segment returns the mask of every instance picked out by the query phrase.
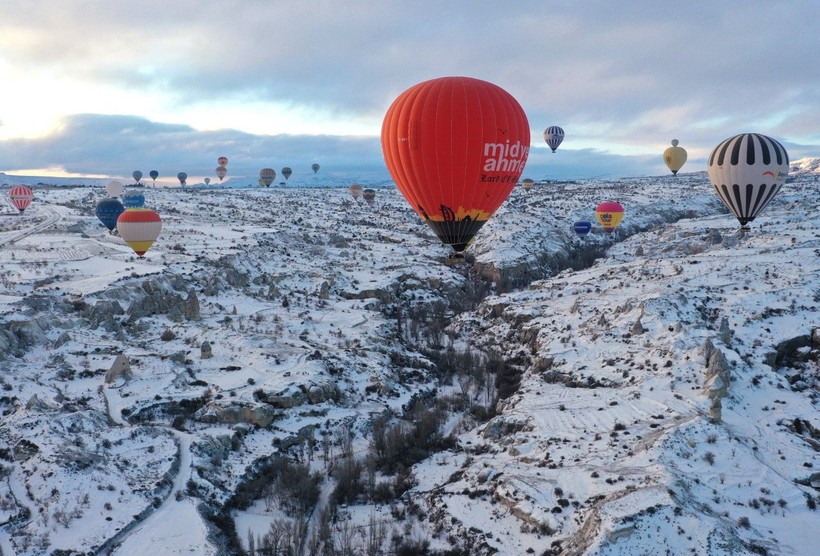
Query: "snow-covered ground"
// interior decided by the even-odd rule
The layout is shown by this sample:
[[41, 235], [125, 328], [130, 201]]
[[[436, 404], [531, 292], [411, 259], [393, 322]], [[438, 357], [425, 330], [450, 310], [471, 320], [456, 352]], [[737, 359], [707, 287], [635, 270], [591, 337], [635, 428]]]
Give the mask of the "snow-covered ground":
[[[264, 492], [240, 496], [277, 457], [301, 463], [322, 477], [316, 506], [307, 517], [308, 531], [319, 536], [346, 455], [366, 461], [377, 418], [413, 425], [405, 413], [421, 395], [453, 399], [443, 430], [453, 442], [412, 466], [415, 485], [389, 504], [361, 497], [338, 506], [329, 528], [333, 542], [360, 548], [380, 542], [384, 552], [401, 537], [438, 550], [458, 548], [464, 553], [669, 554], [810, 554], [818, 520], [811, 478], [817, 471], [818, 346], [809, 337], [820, 324], [820, 180], [810, 159], [743, 236], [702, 174], [537, 185], [530, 193], [518, 188], [477, 237], [464, 264], [444, 264], [448, 253], [393, 187], [379, 187], [375, 205], [353, 200], [342, 183], [270, 189], [146, 188], [147, 205], [163, 216], [163, 234], [142, 260], [93, 216], [104, 187], [35, 187], [35, 201], [21, 217], [8, 205], [0, 211], [0, 545], [2, 556], [70, 551], [136, 555], [161, 545], [164, 553], [229, 554], [248, 548], [248, 530], [259, 539], [272, 525], [293, 519]], [[499, 356], [519, 384], [494, 404], [496, 377], [438, 372], [430, 350]], [[612, 237], [596, 232], [580, 240], [570, 229], [576, 219], [594, 220], [594, 207], [602, 201], [618, 201], [627, 209], [623, 224]], [[131, 375], [105, 378], [117, 355], [128, 357]], [[234, 523], [235, 537], [212, 515], [221, 512]], [[393, 475], [379, 470], [375, 482], [393, 481]], [[383, 538], [367, 537], [378, 528], [387, 531]]]

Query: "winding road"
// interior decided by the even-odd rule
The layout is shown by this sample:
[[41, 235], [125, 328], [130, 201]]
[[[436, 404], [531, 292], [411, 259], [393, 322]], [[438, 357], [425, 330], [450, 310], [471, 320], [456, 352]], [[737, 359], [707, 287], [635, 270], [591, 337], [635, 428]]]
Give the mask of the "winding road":
[[34, 224], [30, 227], [13, 232], [5, 236], [0, 237], [0, 247], [13, 244], [20, 240], [42, 231], [52, 226], [63, 218], [58, 211], [52, 207], [44, 205], [38, 207], [38, 210], [46, 214], [46, 218], [42, 221]]

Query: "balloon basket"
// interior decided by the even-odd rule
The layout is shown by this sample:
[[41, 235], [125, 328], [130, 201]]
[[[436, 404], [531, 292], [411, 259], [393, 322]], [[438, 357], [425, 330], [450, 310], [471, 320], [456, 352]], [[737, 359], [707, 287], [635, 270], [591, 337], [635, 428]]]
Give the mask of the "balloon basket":
[[466, 260], [465, 256], [463, 252], [453, 252], [445, 258], [444, 263], [451, 266], [466, 264]]

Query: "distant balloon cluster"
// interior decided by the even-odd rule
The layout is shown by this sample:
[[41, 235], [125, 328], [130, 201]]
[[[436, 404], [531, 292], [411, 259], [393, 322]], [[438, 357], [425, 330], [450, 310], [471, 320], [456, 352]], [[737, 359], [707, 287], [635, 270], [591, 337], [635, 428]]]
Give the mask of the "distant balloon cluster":
[[[219, 156], [217, 159], [217, 166], [214, 171], [214, 175], [222, 182], [228, 173], [228, 165], [229, 159], [225, 156]], [[179, 172], [177, 176], [180, 186], [184, 187], [188, 185], [188, 176], [187, 172]], [[260, 187], [269, 187], [273, 182], [273, 178], [269, 183], [267, 177], [260, 172], [259, 183]], [[132, 173], [136, 186], [142, 186], [141, 180], [143, 176], [142, 171], [136, 170]], [[281, 174], [287, 182], [293, 172], [292, 168], [286, 166], [281, 169]], [[158, 170], [153, 170], [148, 173], [153, 181], [153, 185], [156, 186], [156, 181], [159, 176]], [[318, 163], [312, 163], [310, 167], [314, 174], [318, 173], [320, 166]], [[212, 181], [210, 177], [204, 177], [203, 182], [206, 186], [210, 185]], [[272, 169], [266, 168], [262, 170], [267, 175]], [[275, 171], [272, 177], [275, 178]]]

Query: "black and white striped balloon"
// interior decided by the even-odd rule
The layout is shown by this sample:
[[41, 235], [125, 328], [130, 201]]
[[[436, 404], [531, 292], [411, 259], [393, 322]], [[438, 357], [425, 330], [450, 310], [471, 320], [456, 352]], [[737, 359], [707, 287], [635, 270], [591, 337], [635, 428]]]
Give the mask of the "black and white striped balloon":
[[707, 167], [708, 175], [719, 197], [734, 214], [744, 229], [748, 229], [747, 224], [755, 219], [774, 197], [784, 184], [789, 170], [789, 160], [787, 152], [779, 142], [765, 135], [754, 133], [746, 133], [734, 136], [721, 142], [710, 154]]

